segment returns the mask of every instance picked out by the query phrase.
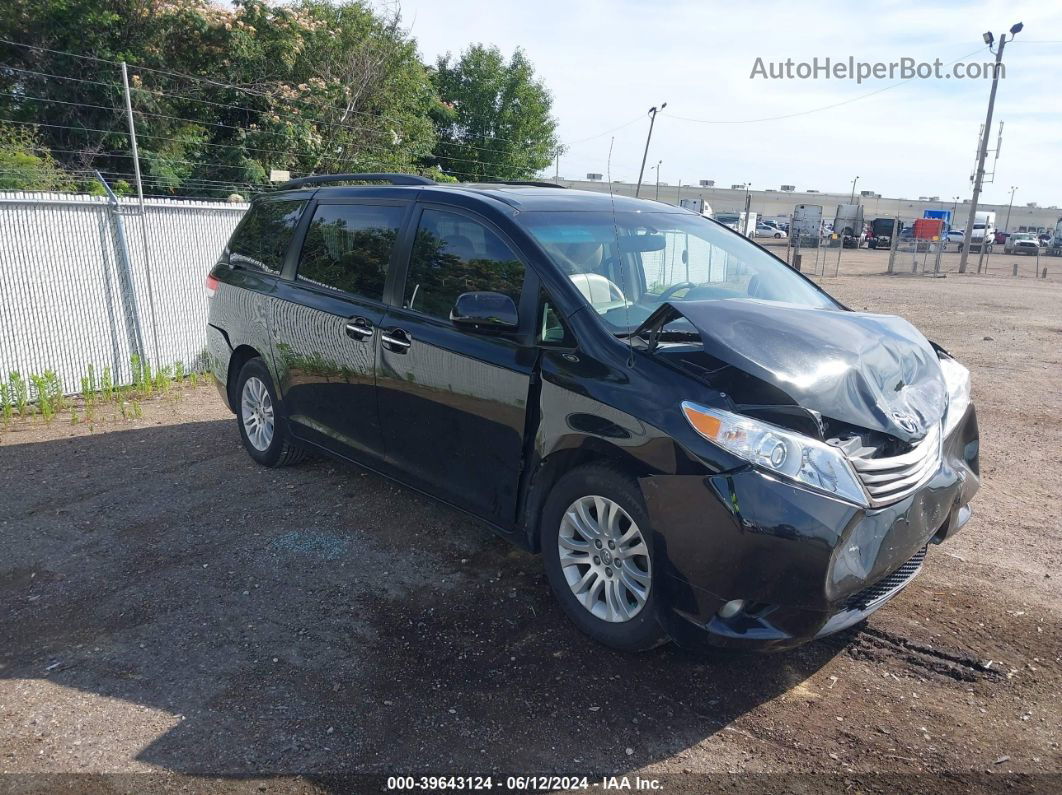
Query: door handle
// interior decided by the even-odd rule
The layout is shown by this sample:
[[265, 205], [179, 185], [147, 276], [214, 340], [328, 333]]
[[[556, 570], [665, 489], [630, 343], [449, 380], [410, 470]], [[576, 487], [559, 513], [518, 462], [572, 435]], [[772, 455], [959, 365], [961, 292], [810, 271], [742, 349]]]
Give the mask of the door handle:
[[397, 349], [397, 352], [403, 353], [411, 347], [411, 335], [407, 332], [399, 328], [395, 328], [381, 334], [381, 340], [387, 345]]
[[345, 325], [344, 329], [347, 336], [364, 341], [372, 338], [374, 332], [372, 326], [366, 318], [360, 317], [355, 317], [348, 321]]

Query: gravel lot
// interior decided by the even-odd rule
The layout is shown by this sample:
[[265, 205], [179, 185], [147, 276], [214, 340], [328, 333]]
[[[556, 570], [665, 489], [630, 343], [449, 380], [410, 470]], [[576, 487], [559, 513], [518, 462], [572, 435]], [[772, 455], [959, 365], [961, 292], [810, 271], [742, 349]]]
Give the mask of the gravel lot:
[[[710, 773], [833, 774], [841, 778], [807, 780], [806, 790], [880, 785], [879, 774], [929, 774], [925, 786], [960, 791], [991, 785], [1056, 791], [1062, 778], [1062, 513], [1057, 489], [1062, 462], [1062, 285], [1056, 272], [1044, 281], [1006, 276], [884, 277], [885, 252], [844, 252], [840, 276], [822, 282], [851, 307], [904, 315], [972, 368], [982, 434], [983, 484], [972, 521], [954, 541], [932, 549], [921, 578], [861, 628], [783, 655], [699, 657], [668, 647], [637, 657], [611, 652], [581, 637], [555, 607], [537, 558], [515, 550], [475, 521], [373, 475], [325, 459], [277, 472], [258, 468], [241, 450], [236, 426], [210, 386], [186, 389], [143, 403], [143, 418], [98, 417], [96, 423], [18, 421], [0, 437], [0, 771], [11, 773], [155, 773], [157, 785], [183, 789], [331, 789], [336, 774], [639, 773], [662, 778], [666, 791], [702, 791]], [[85, 789], [118, 789], [143, 779], [76, 778]], [[48, 779], [8, 777], [0, 785], [36, 787]], [[800, 790], [802, 778], [756, 780]]]

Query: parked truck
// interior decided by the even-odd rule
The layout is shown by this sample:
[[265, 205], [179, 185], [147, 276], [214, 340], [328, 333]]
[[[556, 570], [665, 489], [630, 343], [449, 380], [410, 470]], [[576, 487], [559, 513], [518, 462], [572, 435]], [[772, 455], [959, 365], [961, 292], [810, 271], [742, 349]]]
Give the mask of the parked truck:
[[884, 248], [889, 249], [892, 245], [892, 238], [894, 234], [894, 224], [895, 226], [895, 235], [899, 236], [904, 227], [903, 222], [892, 218], [875, 218], [870, 225], [870, 234], [868, 238], [868, 248], [875, 249]]
[[1062, 256], [1062, 217], [1060, 217], [1057, 222], [1051, 237], [1048, 243], [1047, 254], [1053, 256]]
[[861, 204], [839, 204], [833, 226], [834, 233], [838, 235], [840, 244], [849, 248], [858, 248], [862, 241], [864, 227], [863, 216], [863, 208]]
[[705, 217], [711, 217], [713, 212], [709, 203], [704, 198], [682, 198], [679, 203], [680, 207], [689, 210]]
[[815, 247], [819, 246], [822, 230], [822, 205], [799, 204], [795, 206], [790, 234], [794, 245], [801, 247]]
[[[991, 211], [975, 212], [975, 218], [970, 238], [970, 252], [979, 253], [983, 244], [986, 248], [986, 251], [990, 253], [995, 240], [996, 228], [996, 213]], [[962, 251], [963, 246], [961, 242], [958, 249]]]
[[939, 220], [943, 222], [942, 232], [945, 239], [949, 230], [950, 231], [952, 223], [952, 214], [951, 210], [942, 210], [926, 209], [923, 213], [923, 218], [928, 219]]

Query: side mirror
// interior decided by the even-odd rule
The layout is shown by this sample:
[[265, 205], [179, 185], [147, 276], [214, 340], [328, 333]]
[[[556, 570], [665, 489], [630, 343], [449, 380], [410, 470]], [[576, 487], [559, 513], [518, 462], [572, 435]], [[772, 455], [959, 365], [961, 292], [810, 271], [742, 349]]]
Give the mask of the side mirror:
[[518, 313], [514, 301], [507, 295], [495, 292], [467, 292], [459, 295], [450, 313], [450, 319], [456, 325], [469, 330], [488, 331], [512, 331], [518, 327]]

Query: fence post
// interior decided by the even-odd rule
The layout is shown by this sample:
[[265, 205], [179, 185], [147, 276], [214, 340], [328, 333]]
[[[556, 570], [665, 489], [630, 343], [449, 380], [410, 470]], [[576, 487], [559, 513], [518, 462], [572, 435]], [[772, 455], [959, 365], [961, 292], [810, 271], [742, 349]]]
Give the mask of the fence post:
[[[122, 298], [123, 312], [127, 320], [126, 329], [130, 347], [143, 361], [146, 356], [143, 343], [141, 326], [135, 289], [131, 256], [118, 199], [100, 173], [96, 170], [96, 175], [107, 194], [110, 219], [114, 232], [118, 258], [118, 276]], [[119, 374], [115, 372], [116, 380]]]
[[890, 241], [888, 268], [887, 272], [891, 274], [894, 273], [894, 261], [898, 243], [899, 225], [899, 218], [897, 215], [894, 219]]

